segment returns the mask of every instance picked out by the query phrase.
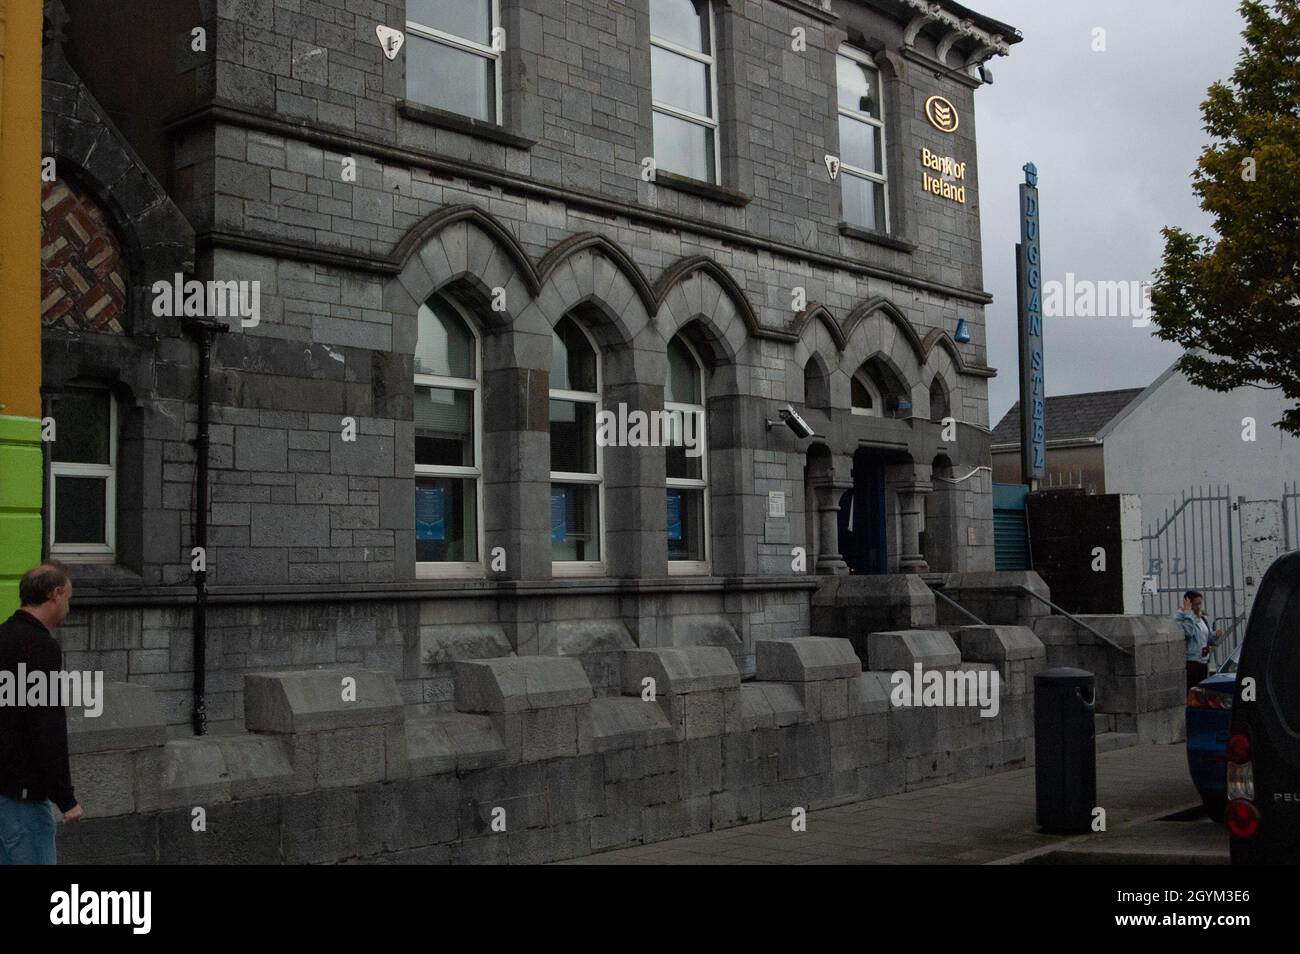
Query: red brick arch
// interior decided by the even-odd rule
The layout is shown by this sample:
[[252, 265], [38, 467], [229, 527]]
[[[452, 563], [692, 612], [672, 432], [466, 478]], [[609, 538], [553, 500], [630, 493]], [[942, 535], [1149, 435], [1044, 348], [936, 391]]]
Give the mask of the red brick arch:
[[126, 332], [128, 274], [123, 246], [99, 203], [75, 182], [62, 178], [43, 184], [42, 219], [42, 324], [47, 327], [122, 334]]

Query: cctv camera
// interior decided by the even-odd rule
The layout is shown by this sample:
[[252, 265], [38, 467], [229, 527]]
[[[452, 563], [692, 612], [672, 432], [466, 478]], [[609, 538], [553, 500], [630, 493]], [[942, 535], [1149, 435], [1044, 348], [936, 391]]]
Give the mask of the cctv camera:
[[780, 417], [797, 437], [802, 439], [814, 436], [815, 432], [812, 426], [807, 423], [790, 405], [779, 410]]

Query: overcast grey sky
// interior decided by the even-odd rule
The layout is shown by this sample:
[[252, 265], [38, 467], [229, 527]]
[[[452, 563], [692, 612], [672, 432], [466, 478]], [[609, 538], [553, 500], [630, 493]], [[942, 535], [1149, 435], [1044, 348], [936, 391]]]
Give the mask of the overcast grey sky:
[[[994, 426], [1017, 398], [1014, 245], [1019, 239], [1018, 189], [1025, 161], [1035, 161], [1039, 172], [1044, 281], [1065, 281], [1066, 271], [1093, 281], [1148, 280], [1159, 263], [1163, 247], [1160, 228], [1173, 224], [1208, 234], [1211, 225], [1191, 190], [1190, 175], [1206, 139], [1198, 109], [1211, 82], [1229, 77], [1243, 43], [1235, 0], [969, 0], [966, 5], [1018, 28], [1026, 39], [989, 63], [996, 83], [976, 91], [978, 159], [985, 284], [996, 300], [988, 310], [989, 363], [1001, 372], [990, 384], [990, 426]], [[1047, 394], [1147, 386], [1181, 351], [1123, 318], [1056, 317], [1044, 320]], [[1106, 51], [1092, 51], [1094, 28], [1105, 28]]]

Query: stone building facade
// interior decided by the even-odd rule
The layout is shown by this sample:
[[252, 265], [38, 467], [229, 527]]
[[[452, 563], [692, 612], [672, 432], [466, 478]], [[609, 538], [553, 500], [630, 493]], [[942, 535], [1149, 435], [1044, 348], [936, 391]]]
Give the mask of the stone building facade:
[[[65, 628], [70, 661], [155, 688], [174, 734], [191, 721], [195, 568], [206, 571], [206, 720], [218, 731], [243, 727], [242, 678], [246, 671], [357, 664], [394, 673], [405, 703], [450, 710], [454, 662], [516, 653], [578, 656], [597, 694], [618, 692], [617, 653], [633, 647], [723, 646], [751, 673], [755, 639], [807, 633], [819, 575], [986, 571], [993, 568], [985, 329], [973, 104], [983, 62], [1018, 40], [1015, 30], [945, 0], [628, 0], [487, 0], [481, 5], [420, 0], [203, 0], [120, 4], [67, 0], [47, 4], [44, 147], [59, 173], [46, 187], [46, 247], [73, 234], [111, 295], [82, 294], [72, 271], [48, 275], [43, 394], [73, 448], [48, 452], [47, 551], [76, 568], [77, 609]], [[592, 417], [619, 408], [701, 415], [704, 454], [595, 442]], [[257, 313], [168, 315], [183, 280], [229, 283]], [[200, 449], [207, 442], [207, 548], [195, 554]], [[782, 418], [789, 407], [816, 433], [798, 437]], [[106, 234], [77, 236], [68, 208]], [[202, 338], [210, 341], [209, 383], [201, 396]], [[195, 331], [194, 317], [216, 318], [222, 333]]]

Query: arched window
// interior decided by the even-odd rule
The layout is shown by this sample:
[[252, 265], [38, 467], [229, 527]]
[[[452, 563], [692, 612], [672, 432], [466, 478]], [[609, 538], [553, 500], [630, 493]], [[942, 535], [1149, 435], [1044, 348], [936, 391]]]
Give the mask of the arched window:
[[600, 401], [600, 359], [598, 349], [581, 326], [569, 317], [558, 322], [553, 334], [549, 411], [551, 468], [551, 539], [554, 574], [595, 573], [602, 571], [602, 453], [596, 439], [596, 424]]
[[813, 355], [809, 358], [804, 367], [804, 403], [807, 408], [830, 409], [829, 376], [826, 369], [817, 356]]
[[930, 412], [930, 420], [937, 422], [941, 421], [945, 418], [951, 416], [948, 392], [939, 376], [937, 374], [932, 380], [929, 390]]
[[416, 533], [417, 576], [455, 575], [482, 571], [478, 528], [481, 524], [480, 495], [480, 412], [479, 341], [471, 325], [451, 301], [437, 295], [419, 308], [414, 382]]
[[705, 382], [702, 363], [693, 350], [679, 335], [669, 342], [667, 351], [668, 365], [664, 405], [664, 437], [662, 441], [666, 448], [667, 543], [670, 573], [707, 573], [709, 524], [708, 517], [708, 486]]
[[851, 410], [853, 414], [865, 416], [883, 416], [884, 408], [884, 402], [880, 389], [865, 369], [861, 369], [851, 378]]

